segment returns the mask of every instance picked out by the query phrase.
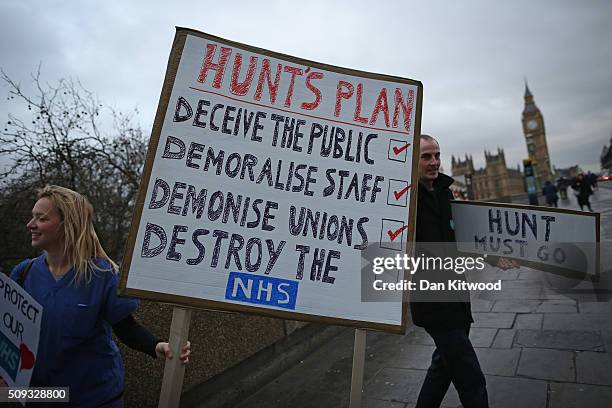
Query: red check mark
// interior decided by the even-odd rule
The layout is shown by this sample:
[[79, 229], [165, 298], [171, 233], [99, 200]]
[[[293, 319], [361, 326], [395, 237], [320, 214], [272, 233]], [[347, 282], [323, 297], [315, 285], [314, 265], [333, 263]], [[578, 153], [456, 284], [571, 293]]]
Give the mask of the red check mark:
[[393, 147], [393, 151], [395, 155], [398, 155], [407, 149], [410, 145], [410, 143], [406, 143], [404, 146], [400, 147], [395, 146]]
[[408, 227], [407, 225], [406, 225], [402, 227], [396, 230], [397, 231], [392, 231], [390, 230], [387, 232], [392, 242], [393, 241], [394, 241], [396, 237], [402, 233], [402, 231]]
[[411, 185], [409, 185], [403, 189], [402, 190], [398, 192], [399, 191], [394, 191], [394, 195], [396, 200], [398, 200], [410, 189]]

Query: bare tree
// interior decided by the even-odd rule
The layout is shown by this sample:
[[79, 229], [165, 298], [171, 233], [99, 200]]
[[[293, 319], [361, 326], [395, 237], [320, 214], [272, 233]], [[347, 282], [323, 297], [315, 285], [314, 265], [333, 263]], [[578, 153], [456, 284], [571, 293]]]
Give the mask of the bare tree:
[[[14, 247], [7, 241], [14, 239], [17, 234], [25, 235], [24, 226], [33, 203], [36, 188], [49, 184], [57, 184], [76, 190], [87, 196], [94, 206], [96, 227], [104, 246], [113, 257], [120, 258], [129, 225], [131, 212], [135, 201], [146, 152], [146, 140], [140, 127], [134, 123], [137, 115], [137, 111], [126, 114], [104, 106], [93, 93], [84, 88], [79, 82], [69, 79], [61, 79], [55, 84], [42, 83], [40, 69], [32, 76], [33, 92], [27, 93], [21, 85], [10, 78], [4, 71], [0, 70], [0, 79], [8, 88], [8, 101], [16, 105], [12, 111], [25, 113], [11, 113], [0, 135], [0, 158], [9, 165], [0, 172], [0, 217], [6, 220], [9, 215], [16, 225], [4, 225], [5, 233], [0, 239], [0, 248]], [[13, 252], [6, 252], [6, 256], [0, 256], [0, 263], [7, 258], [16, 258], [29, 252], [28, 248], [14, 248]], [[10, 215], [11, 210], [19, 213]]]

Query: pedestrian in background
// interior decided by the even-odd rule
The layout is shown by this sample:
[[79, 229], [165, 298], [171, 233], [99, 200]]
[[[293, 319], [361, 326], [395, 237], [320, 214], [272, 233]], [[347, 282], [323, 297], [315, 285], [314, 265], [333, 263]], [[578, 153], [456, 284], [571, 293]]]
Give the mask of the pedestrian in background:
[[567, 198], [567, 190], [569, 182], [565, 177], [562, 177], [557, 180], [557, 184], [556, 186], [562, 200], [566, 200]]
[[590, 181], [593, 191], [598, 190], [597, 182], [597, 178], [598, 178], [596, 174], [589, 171], [587, 174], [587, 180]]
[[547, 180], [543, 188], [542, 192], [545, 197], [547, 205], [550, 207], [558, 207], [558, 200], [559, 198], [557, 193], [558, 191], [556, 187], [549, 181]]
[[590, 180], [586, 179], [583, 173], [580, 173], [577, 177], [576, 181], [572, 184], [572, 188], [577, 192], [576, 197], [581, 210], [582, 212], [584, 206], [587, 206], [590, 212], [594, 212], [593, 211], [590, 204], [589, 198], [593, 193]]

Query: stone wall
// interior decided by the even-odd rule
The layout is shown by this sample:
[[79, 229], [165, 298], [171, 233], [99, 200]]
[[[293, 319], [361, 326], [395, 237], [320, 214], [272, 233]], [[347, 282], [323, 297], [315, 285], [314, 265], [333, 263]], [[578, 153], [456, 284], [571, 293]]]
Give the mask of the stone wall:
[[[183, 390], [205, 381], [283, 338], [298, 328], [304, 326], [305, 323], [240, 314], [198, 310], [192, 312], [189, 337], [192, 345], [192, 356], [185, 372]], [[125, 407], [157, 407], [163, 373], [163, 362], [120, 345], [126, 373], [125, 392]], [[168, 338], [173, 306], [169, 305], [143, 301], [135, 317], [139, 322], [150, 330], [154, 335], [163, 340]]]

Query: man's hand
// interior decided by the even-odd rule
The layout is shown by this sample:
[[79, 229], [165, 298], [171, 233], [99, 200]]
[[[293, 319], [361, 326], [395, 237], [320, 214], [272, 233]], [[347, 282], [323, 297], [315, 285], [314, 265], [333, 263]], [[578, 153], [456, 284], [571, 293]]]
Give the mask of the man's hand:
[[[155, 348], [156, 354], [159, 358], [164, 358], [171, 359], [173, 358], [172, 351], [168, 342], [158, 342]], [[180, 359], [183, 364], [187, 364], [189, 360], [189, 356], [191, 352], [190, 342], [188, 340], [181, 350]]]
[[521, 266], [520, 265], [516, 260], [502, 257], [500, 257], [497, 264], [497, 267], [504, 270], [519, 268]]

